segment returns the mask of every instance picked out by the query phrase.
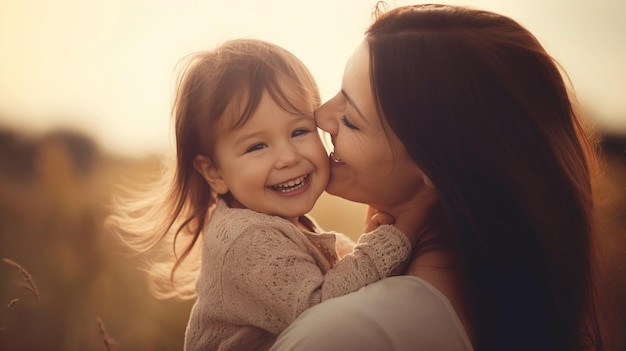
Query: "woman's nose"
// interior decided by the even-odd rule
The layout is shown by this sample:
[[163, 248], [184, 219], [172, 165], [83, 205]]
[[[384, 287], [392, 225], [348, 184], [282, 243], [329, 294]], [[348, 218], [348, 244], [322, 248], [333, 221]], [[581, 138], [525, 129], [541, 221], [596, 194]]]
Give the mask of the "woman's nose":
[[332, 135], [336, 135], [338, 125], [336, 120], [331, 116], [333, 116], [329, 108], [328, 102], [318, 108], [314, 113], [314, 118], [316, 123], [318, 127], [326, 132], [330, 133]]

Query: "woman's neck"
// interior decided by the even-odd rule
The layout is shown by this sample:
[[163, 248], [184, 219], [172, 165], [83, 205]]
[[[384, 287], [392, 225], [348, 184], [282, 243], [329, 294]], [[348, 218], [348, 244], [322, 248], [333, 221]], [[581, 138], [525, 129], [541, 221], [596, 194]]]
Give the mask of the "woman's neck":
[[412, 275], [421, 277], [434, 275], [437, 276], [443, 272], [447, 272], [456, 271], [457, 266], [456, 263], [456, 259], [450, 251], [444, 248], [433, 248], [426, 251], [416, 253], [413, 257], [406, 271], [406, 275]]
[[473, 340], [472, 326], [470, 322], [469, 308], [466, 297], [463, 292], [466, 291], [461, 268], [458, 262], [458, 257], [451, 250], [446, 248], [437, 247], [421, 252], [417, 252], [414, 256], [407, 269], [405, 274], [418, 277], [426, 281], [432, 285], [448, 298], [460, 320], [470, 340]]

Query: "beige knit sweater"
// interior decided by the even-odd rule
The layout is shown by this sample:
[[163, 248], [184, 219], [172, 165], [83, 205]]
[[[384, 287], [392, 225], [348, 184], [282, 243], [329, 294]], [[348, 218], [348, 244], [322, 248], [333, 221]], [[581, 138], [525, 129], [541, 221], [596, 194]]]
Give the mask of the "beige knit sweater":
[[185, 351], [214, 350], [268, 350], [278, 335], [301, 313], [308, 308], [328, 299], [344, 295], [395, 273], [407, 259], [411, 251], [409, 239], [392, 225], [384, 225], [369, 233], [362, 235], [351, 253], [338, 260], [335, 247], [337, 233], [320, 233], [315, 224], [307, 217], [300, 217], [304, 224], [314, 229], [317, 233], [300, 231], [295, 225], [280, 217], [266, 215], [251, 210], [230, 208], [220, 200], [203, 235], [202, 267], [196, 286], [198, 297], [192, 309], [185, 336]]

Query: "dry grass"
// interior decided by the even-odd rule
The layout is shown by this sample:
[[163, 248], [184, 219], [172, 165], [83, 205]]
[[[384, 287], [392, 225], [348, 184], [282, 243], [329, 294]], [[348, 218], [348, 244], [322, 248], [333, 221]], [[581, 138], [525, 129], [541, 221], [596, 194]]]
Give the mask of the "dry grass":
[[[8, 140], [0, 127], [0, 241], [0, 350], [115, 350], [124, 349], [140, 351], [182, 350], [182, 337], [192, 302], [166, 301], [155, 300], [147, 291], [143, 273], [133, 268], [140, 265], [141, 258], [129, 257], [110, 232], [102, 227], [102, 221], [110, 211], [111, 197], [116, 191], [115, 184], [151, 179], [160, 174], [161, 157], [130, 158], [102, 153], [90, 154], [75, 137], [69, 136], [66, 150], [55, 140], [47, 141], [35, 136], [8, 133]], [[108, 311], [105, 316], [97, 311]]]
[[13, 299], [9, 302], [9, 303], [6, 308], [7, 310], [9, 309], [15, 304], [21, 300], [19, 298], [15, 298]]
[[[16, 262], [12, 260], [7, 258], [3, 258], [2, 261], [11, 266], [15, 268], [22, 276], [22, 281], [21, 286], [25, 289], [32, 293], [39, 300], [39, 291], [37, 287], [31, 274], [24, 268]], [[12, 305], [10, 303], [9, 307]]]
[[107, 351], [111, 351], [113, 350], [115, 345], [115, 341], [110, 337], [99, 315], [98, 317], [96, 318], [101, 337], [104, 343], [105, 349]]
[[[22, 279], [20, 286], [35, 296], [35, 298], [39, 299], [39, 291], [31, 274], [22, 266], [18, 263], [8, 258], [3, 258], [2, 261], [16, 269], [22, 275]], [[108, 334], [100, 316], [96, 316], [97, 323], [101, 338], [104, 344], [106, 351], [112, 351], [115, 349], [116, 343], [114, 339]], [[20, 302], [20, 298], [13, 298], [8, 304], [6, 308], [8, 310], [17, 303]], [[6, 327], [0, 325], [0, 331], [5, 331]]]

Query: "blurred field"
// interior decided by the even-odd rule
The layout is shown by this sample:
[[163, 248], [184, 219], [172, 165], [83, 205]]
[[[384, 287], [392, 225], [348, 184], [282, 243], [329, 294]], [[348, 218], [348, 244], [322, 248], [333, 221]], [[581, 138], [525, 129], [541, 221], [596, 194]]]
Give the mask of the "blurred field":
[[[181, 350], [185, 325], [193, 301], [157, 300], [149, 295], [144, 274], [139, 269], [142, 258], [131, 256], [103, 227], [115, 183], [129, 180], [140, 181], [158, 176], [160, 165], [157, 157], [131, 159], [103, 153], [88, 137], [74, 132], [61, 130], [42, 135], [29, 135], [15, 131], [0, 131], [0, 257], [14, 261], [26, 270], [36, 285], [39, 297], [23, 287], [25, 274], [6, 262], [0, 262], [0, 350]], [[616, 298], [616, 310], [620, 317], [626, 314], [626, 161], [626, 135], [606, 136], [604, 144], [605, 155], [602, 188], [605, 196], [602, 250], [611, 265], [607, 295]], [[356, 238], [362, 227], [364, 207], [324, 195], [312, 213], [323, 228], [347, 233]], [[617, 330], [626, 330], [626, 325], [620, 320]]]

